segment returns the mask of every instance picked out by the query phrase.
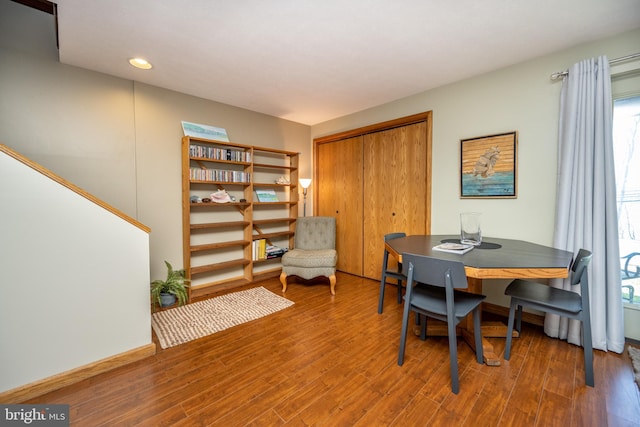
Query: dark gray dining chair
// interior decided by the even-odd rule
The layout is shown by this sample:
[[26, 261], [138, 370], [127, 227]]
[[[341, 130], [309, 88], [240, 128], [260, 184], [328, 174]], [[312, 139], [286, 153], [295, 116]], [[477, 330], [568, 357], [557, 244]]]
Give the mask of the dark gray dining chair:
[[[404, 305], [398, 365], [403, 365], [410, 312], [414, 312], [421, 317], [421, 339], [426, 339], [427, 317], [447, 322], [449, 346], [451, 385], [453, 393], [457, 394], [459, 390], [456, 325], [468, 315], [473, 312], [474, 333], [476, 358], [478, 363], [483, 364], [483, 355], [480, 319], [480, 304], [486, 298], [482, 295], [455, 290], [468, 288], [466, 273], [462, 262], [445, 260], [419, 255], [402, 253], [403, 269], [407, 276], [407, 290], [404, 297]], [[421, 286], [416, 286], [416, 282], [420, 282]]]
[[556, 314], [568, 318], [580, 320], [582, 324], [585, 372], [585, 384], [594, 387], [593, 356], [590, 315], [588, 277], [587, 269], [592, 257], [592, 253], [584, 249], [579, 249], [571, 268], [571, 275], [570, 282], [572, 286], [580, 285], [580, 293], [557, 288], [536, 282], [518, 279], [511, 282], [505, 290], [505, 294], [511, 297], [506, 344], [504, 356], [505, 360], [509, 360], [512, 346], [512, 335], [515, 318], [517, 332], [521, 330], [522, 307], [527, 307], [544, 312]]
[[[403, 281], [406, 282], [406, 278], [402, 272], [402, 264], [398, 262], [398, 267], [396, 271], [390, 270], [388, 266], [389, 253], [385, 246], [383, 257], [382, 268], [382, 275], [380, 285], [378, 313], [381, 314], [383, 310], [384, 297], [387, 278], [391, 278], [396, 280], [398, 304], [402, 303], [402, 297]], [[397, 232], [395, 233], [390, 233], [385, 235], [384, 238], [385, 243], [396, 238], [406, 237], [406, 233], [402, 232]]]
[[621, 279], [622, 283], [621, 287], [628, 290], [628, 298], [622, 297], [627, 300], [631, 303], [633, 303], [634, 297], [634, 293], [635, 289], [633, 285], [628, 285], [624, 284], [624, 280], [630, 280], [640, 278], [640, 267], [632, 264], [632, 259], [636, 257], [640, 257], [640, 253], [636, 252], [632, 252], [620, 258], [624, 261], [624, 265], [621, 269]]

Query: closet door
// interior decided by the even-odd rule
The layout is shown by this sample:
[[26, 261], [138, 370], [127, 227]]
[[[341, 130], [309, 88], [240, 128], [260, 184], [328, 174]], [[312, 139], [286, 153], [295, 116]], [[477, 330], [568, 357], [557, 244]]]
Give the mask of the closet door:
[[317, 202], [316, 215], [335, 217], [337, 230], [336, 237], [336, 248], [338, 255], [337, 270], [355, 275], [362, 276], [363, 268], [363, 234], [362, 217], [363, 157], [362, 152], [363, 136], [359, 136], [351, 138], [319, 144], [316, 149], [316, 164]]
[[381, 266], [384, 247], [384, 235], [393, 232], [404, 232], [408, 235], [415, 234], [427, 234], [427, 210], [429, 193], [427, 179], [430, 175], [427, 169], [427, 135], [425, 122], [417, 123], [365, 135], [363, 143], [364, 162], [363, 211], [363, 221], [364, 255], [363, 275], [368, 278], [379, 280], [381, 276]]

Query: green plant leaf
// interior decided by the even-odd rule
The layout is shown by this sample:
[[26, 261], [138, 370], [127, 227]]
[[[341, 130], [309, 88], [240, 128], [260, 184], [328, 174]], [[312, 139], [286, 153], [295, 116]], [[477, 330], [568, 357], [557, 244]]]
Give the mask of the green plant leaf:
[[188, 301], [188, 284], [190, 280], [186, 279], [185, 269], [174, 270], [171, 264], [165, 260], [165, 264], [167, 268], [167, 276], [166, 280], [155, 280], [151, 282], [151, 298], [154, 303], [161, 304], [161, 294], [166, 293], [175, 295], [178, 301], [179, 305], [185, 305]]

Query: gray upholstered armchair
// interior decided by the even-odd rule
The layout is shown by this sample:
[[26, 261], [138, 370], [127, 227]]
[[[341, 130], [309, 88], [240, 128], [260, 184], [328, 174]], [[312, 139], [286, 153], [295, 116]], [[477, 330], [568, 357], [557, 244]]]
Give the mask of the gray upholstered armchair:
[[286, 253], [282, 258], [282, 272], [280, 278], [283, 288], [286, 293], [288, 276], [297, 276], [307, 281], [319, 277], [328, 277], [330, 284], [331, 295], [335, 295], [337, 253], [335, 249], [336, 225], [335, 218], [314, 216], [297, 218], [296, 223], [296, 230], [294, 240], [294, 248]]

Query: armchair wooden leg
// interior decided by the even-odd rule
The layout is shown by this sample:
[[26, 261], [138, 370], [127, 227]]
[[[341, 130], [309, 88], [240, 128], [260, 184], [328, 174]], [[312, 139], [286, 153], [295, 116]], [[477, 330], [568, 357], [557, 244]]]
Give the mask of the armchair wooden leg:
[[286, 273], [283, 271], [280, 276], [280, 282], [281, 282], [283, 287], [282, 291], [283, 293], [286, 292], [287, 288], [287, 273]]
[[336, 278], [335, 274], [331, 274], [333, 275], [329, 276], [330, 286], [330, 290], [332, 295], [335, 295], [335, 292]]

